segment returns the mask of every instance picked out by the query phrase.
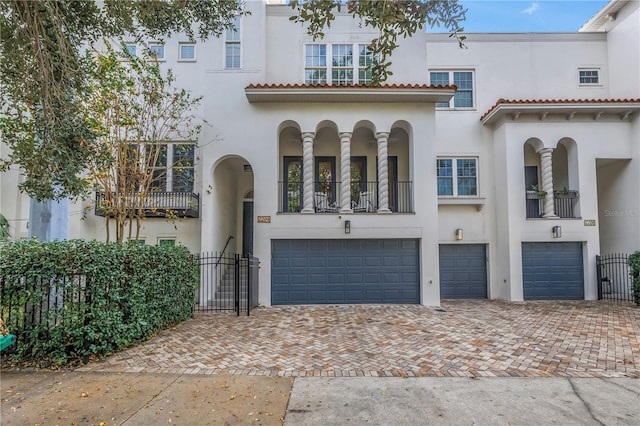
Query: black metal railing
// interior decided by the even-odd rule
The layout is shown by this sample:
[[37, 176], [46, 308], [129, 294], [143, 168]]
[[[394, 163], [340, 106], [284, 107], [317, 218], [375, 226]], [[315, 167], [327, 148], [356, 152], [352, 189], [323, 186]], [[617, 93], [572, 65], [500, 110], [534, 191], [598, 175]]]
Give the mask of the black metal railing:
[[[576, 195], [554, 194], [554, 208], [556, 216], [560, 218], [574, 218], [578, 216], [574, 215], [576, 199]], [[544, 211], [544, 196], [536, 193], [531, 193], [529, 191], [526, 195], [526, 218], [538, 218], [543, 217]]]
[[634, 302], [631, 270], [628, 263], [628, 254], [617, 254], [597, 255], [596, 260], [598, 295], [598, 300], [605, 300], [629, 302]]
[[577, 197], [577, 193], [554, 193], [554, 207], [555, 213], [558, 217], [563, 218], [573, 218], [577, 217], [574, 213], [574, 207]]
[[251, 309], [258, 306], [259, 276], [259, 259], [254, 257], [243, 257], [239, 254], [202, 253], [199, 257], [200, 275], [200, 284], [195, 295], [195, 311], [204, 312], [234, 312], [239, 316], [241, 312], [245, 312], [249, 316]]
[[[195, 218], [199, 217], [199, 194], [188, 192], [151, 192], [144, 194], [125, 195], [124, 203], [131, 208], [136, 209], [141, 209], [144, 213], [145, 217], [164, 217], [168, 215], [174, 215], [178, 217], [182, 217]], [[104, 192], [96, 192], [95, 215], [100, 216], [111, 215], [110, 211], [111, 203], [106, 198]]]
[[[351, 183], [351, 207], [355, 213], [374, 213], [378, 211], [379, 181], [357, 181]], [[315, 212], [320, 213], [337, 212], [342, 208], [341, 201], [341, 182], [317, 182], [313, 181], [314, 199], [312, 203]], [[278, 212], [296, 213], [301, 212], [304, 206], [303, 182], [287, 183], [280, 181], [278, 185]], [[389, 209], [396, 213], [414, 213], [412, 181], [392, 181], [389, 185]]]

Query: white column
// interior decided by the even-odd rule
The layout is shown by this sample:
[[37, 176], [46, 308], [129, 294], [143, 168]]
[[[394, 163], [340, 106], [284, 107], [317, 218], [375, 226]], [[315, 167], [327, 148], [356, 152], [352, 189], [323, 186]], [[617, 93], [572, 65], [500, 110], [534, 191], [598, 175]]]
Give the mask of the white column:
[[351, 205], [351, 169], [350, 160], [351, 156], [350, 145], [352, 134], [351, 132], [341, 132], [339, 135], [341, 143], [341, 198], [340, 196], [341, 207], [340, 211], [343, 213], [350, 213], [353, 211]]
[[314, 213], [314, 197], [313, 178], [314, 174], [313, 159], [313, 144], [315, 136], [315, 132], [307, 132], [302, 133], [303, 151], [303, 206], [302, 213]]
[[378, 153], [378, 213], [390, 213], [389, 206], [389, 187], [388, 164], [388, 142], [389, 132], [380, 132], [376, 134]]
[[548, 218], [553, 218], [557, 217], [555, 213], [554, 204], [553, 184], [552, 161], [552, 156], [553, 148], [545, 148], [539, 151], [541, 159], [542, 189], [546, 194], [544, 197], [544, 209], [543, 217]]

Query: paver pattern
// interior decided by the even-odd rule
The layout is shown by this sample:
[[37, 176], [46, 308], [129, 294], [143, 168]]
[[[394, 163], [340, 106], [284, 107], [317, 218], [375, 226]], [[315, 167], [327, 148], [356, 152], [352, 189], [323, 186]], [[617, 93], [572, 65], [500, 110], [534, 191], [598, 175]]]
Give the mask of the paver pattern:
[[147, 372], [299, 376], [444, 376], [455, 377], [506, 376], [619, 377], [640, 377], [640, 308], [633, 305], [604, 302], [533, 302], [517, 303], [486, 300], [476, 301], [443, 301], [441, 308], [412, 305], [346, 305], [255, 308], [250, 317], [225, 314], [201, 314], [159, 334], [146, 342], [79, 369], [89, 371]]

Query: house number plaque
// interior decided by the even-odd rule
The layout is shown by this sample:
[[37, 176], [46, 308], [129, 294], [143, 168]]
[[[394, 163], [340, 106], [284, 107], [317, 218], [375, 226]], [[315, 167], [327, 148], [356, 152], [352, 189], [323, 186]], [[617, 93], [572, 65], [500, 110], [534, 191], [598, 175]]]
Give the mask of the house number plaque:
[[596, 220], [592, 219], [590, 220], [584, 220], [584, 226], [596, 226]]
[[260, 223], [271, 223], [271, 216], [257, 216], [257, 222]]

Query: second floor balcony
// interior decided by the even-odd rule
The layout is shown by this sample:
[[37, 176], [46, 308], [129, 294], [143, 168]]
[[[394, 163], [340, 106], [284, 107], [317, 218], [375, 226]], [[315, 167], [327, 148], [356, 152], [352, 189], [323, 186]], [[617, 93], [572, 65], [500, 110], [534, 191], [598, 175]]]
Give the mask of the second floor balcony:
[[[556, 217], [563, 218], [577, 218], [580, 216], [576, 214], [576, 206], [578, 199], [578, 193], [575, 191], [554, 191], [553, 197], [554, 209]], [[537, 218], [542, 218], [544, 215], [544, 195], [533, 191], [527, 191], [526, 196], [526, 219]]]
[[95, 215], [100, 216], [113, 216], [115, 208], [119, 206], [126, 210], [141, 210], [144, 217], [164, 217], [195, 218], [199, 218], [199, 195], [191, 192], [159, 192], [141, 193], [122, 195], [118, 200], [114, 194], [107, 198], [105, 192], [96, 192], [95, 209]]
[[[317, 182], [313, 183], [313, 208], [315, 213], [338, 213], [345, 210], [350, 210], [356, 213], [377, 213], [379, 208], [379, 182], [375, 181], [361, 182], [353, 182], [349, 193], [351, 202], [350, 206], [344, 206], [341, 201], [342, 189], [341, 182]], [[304, 206], [304, 190], [302, 182], [282, 182], [278, 182], [278, 213], [301, 213]], [[412, 181], [391, 181], [389, 185], [389, 210], [393, 213], [414, 213]]]

